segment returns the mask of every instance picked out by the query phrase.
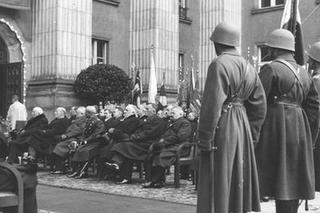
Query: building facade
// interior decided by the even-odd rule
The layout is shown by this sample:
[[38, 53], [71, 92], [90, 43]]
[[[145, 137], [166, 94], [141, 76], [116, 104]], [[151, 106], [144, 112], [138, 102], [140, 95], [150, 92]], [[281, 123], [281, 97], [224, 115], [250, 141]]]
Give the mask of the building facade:
[[[58, 106], [68, 107], [81, 104], [73, 92], [73, 83], [78, 73], [90, 65], [98, 63], [110, 63], [122, 68], [130, 76], [134, 76], [133, 67], [140, 70], [144, 91], [147, 92], [150, 67], [151, 50], [153, 52], [159, 88], [165, 72], [165, 84], [169, 97], [173, 102], [177, 94], [177, 89], [183, 78], [187, 79], [192, 68], [198, 72], [201, 89], [204, 85], [208, 65], [215, 56], [213, 45], [209, 37], [217, 23], [224, 21], [232, 23], [242, 29], [240, 52], [258, 66], [265, 53], [262, 44], [267, 34], [272, 30], [279, 27], [284, 0], [252, 0], [248, 1], [220, 0], [62, 0], [0, 0], [0, 115], [5, 117], [12, 94], [19, 94], [29, 110], [35, 106], [40, 106], [52, 117], [54, 108]], [[317, 0], [301, 0], [300, 8], [302, 20], [306, 19], [302, 26], [305, 33], [305, 47], [319, 39], [320, 29], [313, 26], [319, 26], [320, 16], [320, 10], [314, 10], [319, 4]]]

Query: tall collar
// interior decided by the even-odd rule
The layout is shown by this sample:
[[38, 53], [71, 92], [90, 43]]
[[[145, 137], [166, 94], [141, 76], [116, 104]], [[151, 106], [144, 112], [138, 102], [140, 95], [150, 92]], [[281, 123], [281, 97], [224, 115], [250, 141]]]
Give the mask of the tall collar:
[[279, 56], [278, 55], [277, 59], [282, 59], [288, 61], [295, 62], [296, 64], [296, 62], [292, 54], [284, 54]]
[[225, 54], [230, 55], [235, 55], [239, 56], [240, 55], [238, 51], [235, 49], [228, 49], [224, 51], [220, 54], [223, 55]]

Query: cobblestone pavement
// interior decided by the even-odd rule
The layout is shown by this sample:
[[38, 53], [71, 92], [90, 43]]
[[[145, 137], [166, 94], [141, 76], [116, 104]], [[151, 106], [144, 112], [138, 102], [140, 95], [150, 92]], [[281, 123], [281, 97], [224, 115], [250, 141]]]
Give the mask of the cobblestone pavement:
[[[64, 175], [52, 175], [47, 172], [39, 172], [38, 174], [39, 184], [76, 189], [98, 192], [110, 194], [121, 195], [132, 197], [137, 197], [141, 198], [152, 199], [185, 204], [192, 205], [196, 205], [197, 200], [196, 199], [197, 197], [195, 187], [191, 181], [181, 180], [181, 187], [178, 189], [174, 188], [173, 179], [173, 175], [167, 175], [167, 183], [166, 187], [159, 189], [145, 189], [141, 188], [141, 180], [136, 176], [133, 177], [133, 184], [118, 185], [110, 181], [98, 181], [94, 178], [80, 179], [75, 179], [69, 178]], [[320, 193], [316, 193], [316, 199], [309, 201], [309, 211], [305, 211], [305, 202], [303, 201], [299, 209], [299, 213], [320, 213]], [[274, 201], [270, 201], [261, 203], [262, 213], [275, 213]], [[48, 213], [44, 209], [39, 213]]]

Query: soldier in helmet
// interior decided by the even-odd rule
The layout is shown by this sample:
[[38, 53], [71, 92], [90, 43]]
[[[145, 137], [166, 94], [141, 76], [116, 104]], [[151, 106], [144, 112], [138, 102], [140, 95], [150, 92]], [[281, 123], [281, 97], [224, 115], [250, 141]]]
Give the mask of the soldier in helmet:
[[[320, 42], [315, 42], [311, 47], [307, 54], [309, 57], [308, 62], [309, 66], [309, 70], [312, 76], [312, 79], [316, 87], [318, 92], [320, 91]], [[320, 137], [319, 133], [318, 133], [314, 146], [314, 157], [315, 177], [315, 187], [316, 191], [320, 191]]]
[[253, 68], [237, 51], [235, 47], [239, 46], [240, 36], [240, 32], [234, 27], [225, 23], [220, 23], [215, 29], [210, 39], [214, 42], [214, 45], [217, 56], [209, 66], [206, 81], [200, 113], [198, 132], [200, 154], [198, 200], [197, 213], [208, 213], [212, 212], [219, 213], [241, 213], [255, 211], [260, 211], [260, 205], [257, 170], [254, 152], [254, 143], [258, 141], [260, 129], [265, 117], [266, 111], [266, 100], [262, 85], [257, 73]]
[[294, 59], [295, 44], [293, 35], [290, 31], [283, 29], [276, 29], [268, 37], [266, 45], [272, 58], [272, 62], [263, 66], [259, 74], [262, 83], [264, 87], [267, 99], [267, 115], [261, 133], [259, 142], [256, 147], [256, 155], [260, 185], [260, 191], [262, 196], [274, 197], [276, 201], [276, 213], [296, 213], [298, 208], [298, 203], [299, 199], [314, 199], [314, 175], [312, 142], [314, 141], [318, 131], [319, 123], [319, 100], [317, 91], [312, 80], [307, 71], [298, 65]]

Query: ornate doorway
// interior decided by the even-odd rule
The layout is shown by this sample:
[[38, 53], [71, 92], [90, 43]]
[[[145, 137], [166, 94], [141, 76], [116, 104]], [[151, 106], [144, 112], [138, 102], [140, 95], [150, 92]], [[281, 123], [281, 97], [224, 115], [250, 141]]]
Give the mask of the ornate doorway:
[[22, 83], [23, 85], [22, 78], [22, 62], [9, 63], [8, 47], [7, 46], [3, 39], [0, 36], [0, 116], [2, 117], [6, 117], [6, 114], [9, 106], [11, 102], [11, 98], [13, 94], [16, 94], [20, 96], [18, 97], [22, 97], [23, 93], [22, 92]]

